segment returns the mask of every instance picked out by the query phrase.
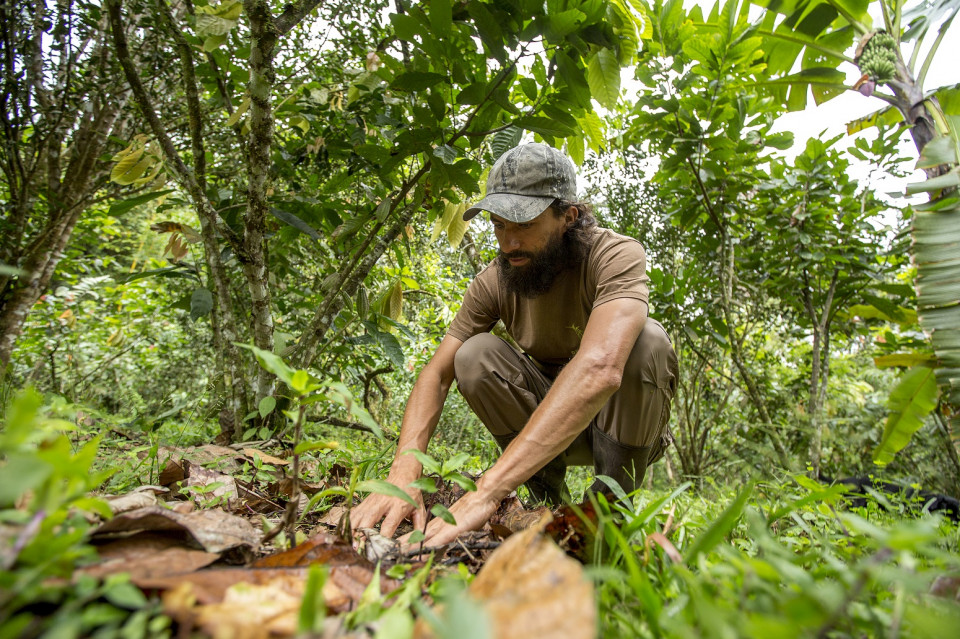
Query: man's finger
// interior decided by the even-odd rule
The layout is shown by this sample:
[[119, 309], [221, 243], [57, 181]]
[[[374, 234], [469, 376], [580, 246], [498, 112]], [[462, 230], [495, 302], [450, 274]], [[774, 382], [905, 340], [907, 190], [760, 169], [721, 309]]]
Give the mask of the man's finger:
[[423, 530], [426, 524], [426, 512], [425, 507], [421, 504], [415, 509], [413, 516], [413, 525], [415, 530]]
[[403, 514], [400, 509], [394, 508], [388, 513], [384, 519], [380, 529], [380, 534], [385, 537], [392, 537], [395, 533], [399, 525], [403, 518]]

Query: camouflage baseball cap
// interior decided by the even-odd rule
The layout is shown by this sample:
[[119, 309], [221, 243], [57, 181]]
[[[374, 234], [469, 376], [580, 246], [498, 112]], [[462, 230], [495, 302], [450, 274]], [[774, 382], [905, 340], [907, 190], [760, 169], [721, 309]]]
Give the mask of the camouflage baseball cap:
[[486, 195], [482, 200], [465, 211], [462, 218], [468, 221], [484, 209], [504, 219], [517, 223], [528, 222], [541, 214], [557, 199], [576, 201], [576, 172], [573, 162], [560, 151], [544, 143], [531, 143], [518, 146], [505, 152], [495, 163], [491, 169], [487, 180]]

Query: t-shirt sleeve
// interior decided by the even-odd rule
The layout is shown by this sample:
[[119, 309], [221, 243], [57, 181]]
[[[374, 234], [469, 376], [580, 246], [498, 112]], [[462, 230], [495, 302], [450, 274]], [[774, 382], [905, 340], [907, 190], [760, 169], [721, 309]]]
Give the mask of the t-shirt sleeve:
[[446, 333], [464, 342], [469, 338], [477, 334], [490, 331], [500, 318], [498, 286], [496, 267], [492, 264], [486, 267], [469, 285], [462, 304], [455, 316]]
[[589, 266], [596, 279], [596, 294], [593, 304], [593, 308], [612, 300], [624, 298], [637, 299], [648, 304], [648, 286], [649, 278], [646, 273], [646, 256], [642, 245], [634, 239], [623, 238], [618, 241], [602, 241], [591, 253]]

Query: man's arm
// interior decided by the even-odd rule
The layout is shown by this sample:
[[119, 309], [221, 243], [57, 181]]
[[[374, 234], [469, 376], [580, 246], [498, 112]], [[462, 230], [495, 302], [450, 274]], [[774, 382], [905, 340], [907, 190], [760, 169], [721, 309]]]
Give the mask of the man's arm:
[[519, 435], [513, 440], [493, 467], [486, 472], [478, 483], [476, 492], [468, 493], [451, 508], [457, 522], [455, 527], [436, 519], [428, 526], [424, 543], [433, 546], [449, 543], [462, 532], [480, 528], [494, 512], [503, 498], [551, 460], [564, 451], [585, 428], [619, 387], [626, 362], [641, 332], [647, 316], [647, 303], [634, 299], [615, 299], [594, 309], [587, 323], [578, 353], [562, 371]]
[[379, 494], [372, 494], [354, 509], [351, 519], [354, 527], [371, 527], [382, 519], [381, 535], [392, 536], [403, 519], [414, 512], [414, 525], [421, 529], [426, 520], [419, 490], [408, 488], [409, 484], [421, 476], [422, 466], [413, 455], [403, 454], [410, 450], [425, 451], [438, 423], [445, 400], [454, 379], [454, 358], [463, 342], [447, 334], [442, 340], [437, 350], [417, 378], [406, 406], [396, 453], [387, 480], [411, 495], [421, 506], [417, 509], [401, 499]]

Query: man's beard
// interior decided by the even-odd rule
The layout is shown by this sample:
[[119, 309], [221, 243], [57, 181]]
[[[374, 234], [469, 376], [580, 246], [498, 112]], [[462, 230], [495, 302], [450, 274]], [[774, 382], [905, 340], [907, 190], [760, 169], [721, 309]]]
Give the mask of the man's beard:
[[[517, 251], [510, 253], [499, 252], [497, 260], [500, 280], [508, 293], [515, 293], [526, 298], [535, 298], [549, 291], [558, 276], [566, 270], [572, 269], [582, 263], [589, 252], [591, 243], [587, 241], [587, 234], [580, 229], [570, 229], [554, 238], [539, 252]], [[528, 257], [529, 262], [521, 266], [514, 266], [509, 263], [510, 258]]]

